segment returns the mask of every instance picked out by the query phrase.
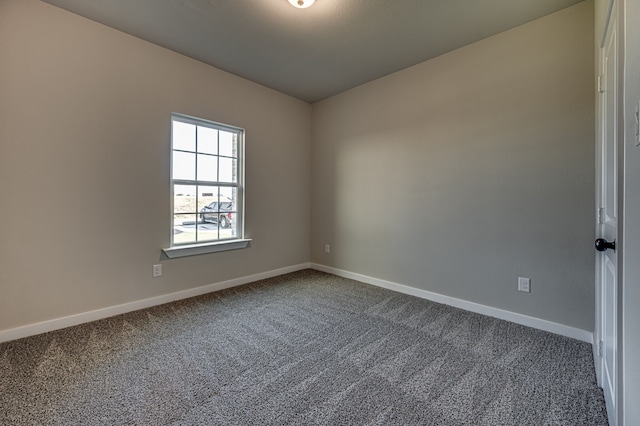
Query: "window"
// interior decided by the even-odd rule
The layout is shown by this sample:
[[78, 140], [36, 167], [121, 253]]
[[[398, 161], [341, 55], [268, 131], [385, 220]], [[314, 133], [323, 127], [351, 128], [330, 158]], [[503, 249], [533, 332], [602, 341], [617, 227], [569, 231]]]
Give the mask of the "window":
[[[244, 247], [248, 245], [236, 243], [245, 242], [243, 232], [243, 140], [244, 133], [243, 129], [176, 114], [172, 114], [171, 181], [172, 206], [171, 211], [171, 248], [163, 250], [170, 257], [175, 257]], [[182, 249], [193, 249], [197, 250], [188, 250], [178, 254]]]

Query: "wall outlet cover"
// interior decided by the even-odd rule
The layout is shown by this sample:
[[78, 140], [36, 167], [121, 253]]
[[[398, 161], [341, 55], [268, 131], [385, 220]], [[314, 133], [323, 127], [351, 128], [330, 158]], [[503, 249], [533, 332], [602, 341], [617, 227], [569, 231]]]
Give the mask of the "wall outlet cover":
[[638, 105], [636, 105], [636, 146], [640, 146], [640, 101], [638, 101]]
[[518, 291], [530, 293], [530, 278], [520, 277], [518, 277]]
[[157, 265], [153, 265], [152, 272], [152, 276], [153, 278], [162, 276], [162, 264], [155, 264]]

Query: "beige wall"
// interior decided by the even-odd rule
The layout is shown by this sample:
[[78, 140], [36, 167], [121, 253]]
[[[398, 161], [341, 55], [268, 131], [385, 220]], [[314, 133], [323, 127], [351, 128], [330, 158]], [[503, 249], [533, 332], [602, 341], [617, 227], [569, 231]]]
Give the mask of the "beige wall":
[[[314, 104], [312, 123], [312, 262], [406, 285], [582, 329], [594, 330], [594, 101], [593, 2], [586, 2]], [[532, 294], [516, 292], [517, 276], [532, 278]], [[331, 255], [323, 252], [325, 243], [331, 244]]]
[[[88, 311], [308, 262], [309, 257], [310, 105], [38, 1], [30, 0], [4, 0], [0, 1], [0, 289], [0, 330]], [[254, 240], [250, 249], [171, 260], [162, 259], [160, 248], [169, 246], [169, 173], [170, 113], [187, 114], [246, 128], [246, 235]], [[151, 279], [151, 266], [163, 261], [164, 277]]]
[[[593, 199], [594, 177], [592, 2], [587, 2], [315, 104], [310, 105], [35, 0], [0, 1], [0, 218], [0, 331], [311, 261], [587, 330], [593, 330]], [[171, 260], [163, 259], [159, 250], [169, 244], [169, 113], [178, 112], [246, 128], [247, 132], [247, 236], [254, 239], [250, 249]], [[515, 291], [517, 275], [532, 277], [532, 292], [528, 296]], [[151, 264], [163, 262], [164, 277], [151, 279]], [[324, 243], [333, 245], [330, 256], [323, 253]]]

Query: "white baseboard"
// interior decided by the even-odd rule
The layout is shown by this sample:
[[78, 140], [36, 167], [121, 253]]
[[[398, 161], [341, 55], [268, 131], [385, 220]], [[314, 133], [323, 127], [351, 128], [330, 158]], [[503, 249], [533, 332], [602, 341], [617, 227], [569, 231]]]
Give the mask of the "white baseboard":
[[568, 337], [588, 343], [593, 344], [593, 332], [588, 331], [517, 313], [496, 308], [416, 288], [355, 273], [315, 263], [311, 263], [310, 267], [314, 269], [380, 287], [429, 300], [473, 312], [489, 316]]
[[303, 263], [221, 282], [105, 308], [5, 330], [0, 330], [0, 343], [60, 329], [122, 314], [233, 287], [305, 269], [310, 268], [369, 284], [481, 314], [505, 320], [572, 338], [593, 344], [594, 334], [588, 331], [484, 305], [455, 298], [424, 290], [331, 267], [314, 263]]
[[64, 317], [10, 329], [0, 331], [0, 343], [60, 329], [126, 313], [196, 296], [261, 280], [301, 270], [311, 268], [309, 263], [301, 264], [277, 269], [208, 285], [123, 304]]

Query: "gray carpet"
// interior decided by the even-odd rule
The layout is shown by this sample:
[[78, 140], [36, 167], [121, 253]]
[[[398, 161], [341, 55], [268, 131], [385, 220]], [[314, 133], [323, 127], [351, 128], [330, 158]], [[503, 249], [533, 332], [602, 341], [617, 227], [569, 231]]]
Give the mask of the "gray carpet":
[[596, 385], [591, 346], [581, 342], [311, 270], [306, 270], [232, 289], [37, 336], [0, 344], [0, 425], [288, 425], [607, 425], [602, 389]]

